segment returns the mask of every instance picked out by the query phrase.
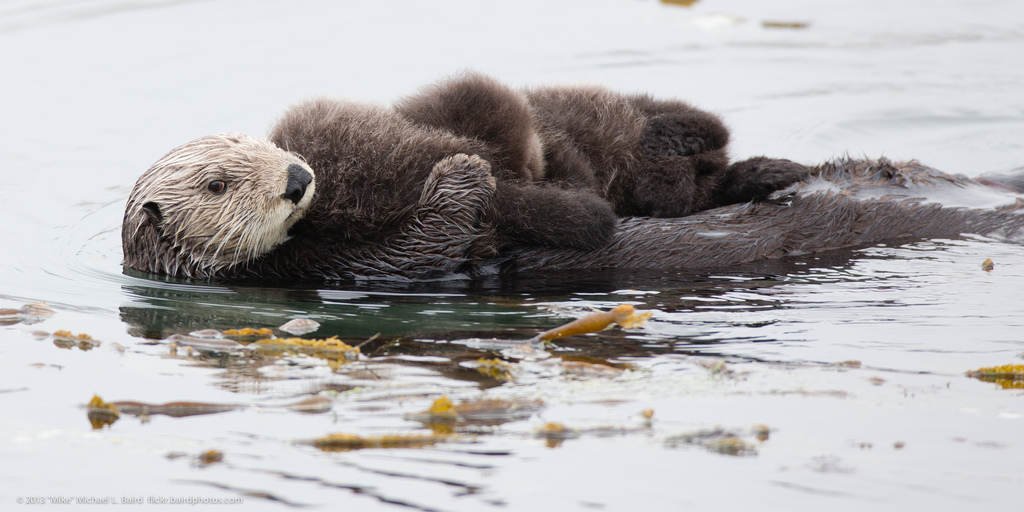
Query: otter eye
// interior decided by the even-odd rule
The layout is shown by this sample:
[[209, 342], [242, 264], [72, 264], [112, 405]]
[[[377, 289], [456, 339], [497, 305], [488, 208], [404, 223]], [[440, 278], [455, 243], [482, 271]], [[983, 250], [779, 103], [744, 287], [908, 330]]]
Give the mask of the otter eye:
[[223, 193], [226, 189], [226, 182], [219, 180], [214, 180], [209, 183], [208, 188], [211, 192], [215, 194], [219, 194]]

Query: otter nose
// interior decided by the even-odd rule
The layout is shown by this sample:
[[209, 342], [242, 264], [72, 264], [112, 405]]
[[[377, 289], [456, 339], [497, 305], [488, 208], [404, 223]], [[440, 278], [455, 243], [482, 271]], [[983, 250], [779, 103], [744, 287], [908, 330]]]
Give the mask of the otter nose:
[[311, 174], [299, 164], [291, 164], [288, 168], [288, 180], [286, 190], [282, 196], [285, 199], [291, 201], [296, 204], [301, 201], [309, 184], [313, 179]]

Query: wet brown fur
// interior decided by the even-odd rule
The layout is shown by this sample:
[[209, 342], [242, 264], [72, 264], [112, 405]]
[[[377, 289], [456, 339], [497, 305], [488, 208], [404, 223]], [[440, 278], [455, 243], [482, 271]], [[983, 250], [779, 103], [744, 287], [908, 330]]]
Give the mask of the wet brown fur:
[[930, 190], [945, 189], [967, 193], [969, 189], [985, 189], [987, 180], [972, 180], [939, 172], [914, 161], [895, 163], [885, 160], [860, 160], [840, 159], [815, 167], [813, 177], [776, 193], [766, 201], [732, 204], [679, 218], [658, 219], [633, 217], [621, 219], [612, 241], [600, 249], [587, 252], [530, 247], [511, 250], [505, 271], [572, 270], [704, 270], [734, 266], [743, 263], [824, 252], [829, 250], [936, 237], [956, 238], [966, 233], [981, 234], [1017, 242], [1024, 241], [1024, 201], [1021, 197], [1024, 187], [1014, 188], [1004, 183], [1024, 183], [1023, 172], [999, 181], [1005, 192], [1005, 204], [997, 209], [952, 207], [922, 199]]
[[[240, 134], [223, 134], [203, 137], [177, 147], [159, 160], [139, 178], [128, 199], [122, 226], [122, 243], [125, 265], [145, 272], [183, 277], [206, 277], [260, 257], [287, 240], [289, 228], [305, 213], [315, 193], [315, 183], [306, 187], [299, 203], [294, 203], [282, 197], [288, 188], [290, 166], [297, 166], [313, 174], [298, 156], [282, 151], [268, 141]], [[208, 186], [213, 180], [227, 183], [223, 194], [212, 193]]]
[[[838, 194], [826, 201], [813, 194], [786, 202], [764, 200], [774, 192], [809, 178], [814, 170], [786, 160], [759, 157], [729, 164], [726, 157], [728, 131], [717, 117], [678, 101], [657, 101], [645, 95], [621, 95], [593, 85], [514, 90], [481, 75], [468, 74], [434, 85], [389, 107], [327, 99], [311, 100], [289, 109], [271, 131], [270, 138], [280, 149], [264, 141], [253, 146], [227, 144], [214, 160], [190, 143], [168, 154], [140, 179], [127, 206], [122, 234], [126, 266], [147, 272], [208, 279], [341, 279], [359, 277], [420, 278], [481, 269], [495, 256], [517, 268], [679, 268], [736, 262], [874, 241], [903, 234], [899, 227], [934, 211], [946, 224], [905, 230], [913, 236], [941, 235], [969, 224], [973, 217], [988, 219], [981, 227], [1002, 223], [1015, 230], [1020, 216], [994, 218], [990, 212], [957, 214], [936, 206], [920, 207], [905, 200], [877, 205]], [[281, 195], [283, 167], [304, 161], [315, 175], [315, 196], [294, 213], [303, 219], [282, 229], [272, 218], [241, 215]], [[231, 188], [221, 210], [197, 208], [210, 172], [231, 168], [241, 182], [264, 186]], [[226, 242], [217, 234], [250, 225], [264, 248], [254, 253], [242, 243]], [[208, 259], [211, 249], [235, 249], [230, 258]], [[887, 232], [863, 221], [885, 219], [894, 227]], [[162, 215], [154, 215], [145, 205], [158, 205]], [[922, 174], [918, 167], [909, 167], [908, 176]], [[176, 194], [174, 201], [159, 198], [170, 191]]]

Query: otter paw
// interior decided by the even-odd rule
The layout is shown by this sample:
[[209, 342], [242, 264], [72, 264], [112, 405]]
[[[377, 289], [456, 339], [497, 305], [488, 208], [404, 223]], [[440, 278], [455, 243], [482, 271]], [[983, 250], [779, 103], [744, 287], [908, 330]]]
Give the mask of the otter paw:
[[496, 182], [490, 171], [490, 163], [477, 156], [458, 154], [439, 161], [432, 169], [426, 181], [420, 198], [414, 210], [414, 216], [425, 222], [452, 227], [458, 232], [467, 233], [475, 231], [474, 227], [482, 217], [496, 190]]
[[491, 173], [491, 166], [487, 161], [475, 155], [458, 154], [441, 160], [433, 167], [424, 186], [424, 197], [435, 192], [440, 188], [451, 193], [458, 191], [462, 192], [481, 191], [491, 195], [495, 188], [495, 180]]
[[763, 157], [756, 157], [734, 163], [727, 169], [725, 178], [722, 182], [718, 192], [719, 204], [730, 204], [763, 200], [775, 191], [780, 190], [809, 177], [812, 173], [812, 169], [801, 164], [784, 159], [775, 159]]
[[723, 148], [728, 140], [728, 133], [717, 120], [703, 113], [679, 112], [659, 115], [648, 120], [640, 141], [640, 148], [646, 156], [692, 156]]

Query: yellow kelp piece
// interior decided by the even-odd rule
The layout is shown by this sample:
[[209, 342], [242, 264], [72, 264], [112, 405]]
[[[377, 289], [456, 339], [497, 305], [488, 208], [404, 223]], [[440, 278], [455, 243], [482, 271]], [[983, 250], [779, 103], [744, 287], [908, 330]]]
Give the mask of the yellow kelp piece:
[[258, 348], [263, 349], [286, 351], [290, 350], [300, 352], [333, 356], [341, 356], [348, 360], [356, 360], [360, 353], [359, 349], [343, 342], [334, 336], [326, 339], [280, 338], [261, 339], [254, 342]]
[[76, 346], [83, 351], [89, 351], [102, 343], [98, 340], [93, 339], [90, 335], [82, 333], [76, 335], [66, 330], [59, 330], [53, 333], [54, 344], [61, 348], [72, 348]]
[[365, 437], [349, 434], [338, 433], [329, 435], [307, 442], [317, 448], [324, 451], [348, 451], [369, 448], [412, 448], [430, 445], [448, 441], [451, 436], [434, 434], [426, 435], [396, 435], [374, 436]]
[[111, 425], [119, 419], [120, 413], [119, 409], [115, 404], [105, 402], [95, 394], [87, 405], [87, 416], [93, 429], [101, 429], [102, 427]]
[[258, 329], [245, 327], [247, 328], [235, 329], [230, 329], [222, 331], [222, 335], [240, 337], [263, 336], [271, 336], [274, 332], [268, 328], [260, 328]]
[[627, 329], [639, 327], [653, 315], [652, 311], [637, 312], [632, 305], [625, 304], [617, 306], [608, 312], [598, 312], [590, 314], [561, 326], [538, 335], [535, 339], [546, 341], [573, 335], [591, 333], [601, 331], [613, 323]]
[[1024, 389], [1024, 365], [1005, 365], [993, 367], [985, 367], [967, 372], [967, 376], [975, 378], [984, 381], [998, 384], [1005, 389]]

